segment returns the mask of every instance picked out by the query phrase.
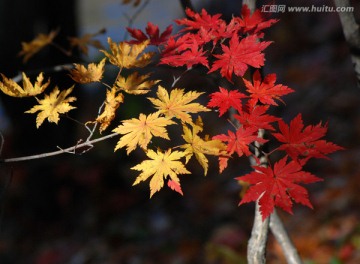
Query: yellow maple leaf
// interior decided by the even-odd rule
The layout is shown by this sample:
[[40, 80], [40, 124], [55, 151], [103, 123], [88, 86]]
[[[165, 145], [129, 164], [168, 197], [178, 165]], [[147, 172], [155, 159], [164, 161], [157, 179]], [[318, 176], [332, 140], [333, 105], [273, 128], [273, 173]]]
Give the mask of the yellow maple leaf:
[[159, 117], [159, 113], [152, 113], [147, 116], [143, 114], [140, 114], [139, 119], [133, 118], [129, 120], [124, 120], [121, 125], [114, 129], [113, 132], [123, 135], [118, 142], [115, 148], [115, 151], [120, 148], [127, 146], [127, 154], [128, 154], [135, 149], [137, 145], [146, 150], [149, 143], [153, 136], [160, 137], [165, 139], [169, 139], [167, 131], [165, 127], [168, 125], [174, 124], [176, 123], [168, 118], [164, 117]]
[[97, 36], [97, 35], [105, 33], [107, 31], [104, 29], [102, 29], [97, 32], [98, 33], [92, 34], [86, 34], [81, 37], [70, 37], [68, 38], [71, 46], [74, 47], [78, 47], [80, 51], [86, 55], [88, 55], [88, 46], [92, 46], [98, 49], [102, 49], [104, 48], [100, 41], [98, 40], [94, 40], [93, 37]]
[[148, 98], [155, 106], [155, 108], [159, 109], [159, 113], [163, 113], [166, 116], [170, 118], [175, 117], [179, 119], [185, 123], [193, 124], [191, 117], [189, 113], [196, 113], [210, 110], [198, 103], [190, 103], [204, 93], [200, 92], [192, 91], [185, 93], [183, 89], [178, 89], [176, 88], [171, 91], [170, 96], [165, 88], [159, 85], [158, 88], [157, 95], [158, 99], [154, 98]]
[[101, 124], [99, 129], [101, 134], [107, 127], [108, 127], [115, 116], [115, 112], [124, 99], [124, 97], [122, 93], [117, 94], [117, 90], [114, 86], [110, 91], [108, 90], [106, 94], [106, 97], [104, 111], [97, 117], [96, 122], [98, 122]]
[[101, 80], [103, 76], [105, 63], [106, 59], [104, 57], [98, 64], [92, 63], [89, 64], [87, 69], [85, 66], [78, 64], [74, 63], [74, 69], [70, 70], [70, 77], [75, 81], [79, 83], [85, 84], [86, 83], [97, 82]]
[[35, 54], [41, 50], [43, 48], [51, 43], [58, 33], [58, 30], [53, 30], [48, 34], [43, 34], [41, 33], [36, 36], [32, 41], [28, 42], [22, 42], [22, 49], [19, 53], [18, 56], [24, 56], [23, 61], [25, 63]]
[[136, 95], [148, 93], [149, 92], [151, 87], [152, 87], [160, 81], [161, 80], [147, 80], [150, 76], [150, 74], [141, 75], [140, 76], [138, 72], [135, 72], [126, 77], [122, 77], [120, 74], [116, 81], [116, 86], [120, 89], [130, 94], [136, 94]]
[[73, 86], [66, 90], [60, 92], [57, 86], [53, 90], [49, 95], [45, 95], [44, 99], [40, 100], [36, 98], [39, 104], [34, 106], [34, 107], [24, 113], [35, 113], [40, 111], [37, 116], [36, 121], [36, 125], [38, 129], [46, 118], [49, 122], [53, 122], [57, 124], [59, 120], [59, 114], [66, 113], [72, 109], [77, 108], [68, 104], [76, 100], [75, 96], [66, 98], [72, 91], [74, 87]]
[[218, 140], [213, 140], [203, 139], [197, 134], [203, 130], [203, 124], [201, 118], [199, 117], [196, 122], [193, 126], [191, 130], [187, 125], [183, 124], [183, 129], [184, 135], [183, 133], [182, 138], [188, 143], [181, 146], [180, 147], [184, 149], [186, 160], [186, 164], [194, 154], [195, 157], [204, 170], [204, 175], [206, 175], [208, 170], [208, 160], [205, 155], [211, 155], [218, 156], [226, 150], [226, 145], [222, 141]]
[[184, 165], [179, 159], [185, 156], [184, 152], [176, 151], [171, 152], [171, 148], [165, 152], [158, 150], [156, 152], [152, 150], [148, 150], [146, 154], [151, 159], [143, 161], [139, 164], [131, 168], [132, 170], [142, 171], [138, 176], [133, 184], [136, 185], [152, 176], [150, 183], [150, 198], [156, 192], [162, 188], [164, 184], [164, 180], [169, 176], [172, 181], [180, 184], [177, 174], [190, 174], [190, 172], [186, 169]]
[[3, 81], [2, 83], [0, 80], [0, 87], [1, 91], [10, 96], [17, 97], [25, 97], [34, 96], [42, 93], [48, 86], [50, 82], [50, 78], [46, 83], [43, 84], [44, 76], [43, 78], [43, 73], [40, 73], [37, 78], [34, 84], [35, 85], [32, 85], [29, 79], [24, 72], [23, 74], [22, 72], [22, 78], [23, 82], [22, 87], [16, 83], [16, 82], [11, 79], [8, 79], [5, 75], [1, 74]]
[[111, 53], [106, 52], [108, 51], [101, 50], [109, 59], [110, 63], [121, 68], [127, 68], [127, 69], [135, 67], [139, 67], [139, 68], [147, 66], [151, 61], [151, 59], [155, 53], [153, 52], [143, 53], [144, 49], [146, 48], [149, 43], [149, 39], [143, 42], [138, 44], [130, 44], [125, 42], [121, 42], [117, 44], [110, 39], [112, 38], [108, 38], [108, 42], [110, 47]]

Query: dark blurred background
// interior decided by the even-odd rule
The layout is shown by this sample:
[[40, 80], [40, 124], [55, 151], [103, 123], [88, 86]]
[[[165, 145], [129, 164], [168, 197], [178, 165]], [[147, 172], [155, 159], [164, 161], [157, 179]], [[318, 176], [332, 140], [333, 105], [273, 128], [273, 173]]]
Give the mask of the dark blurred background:
[[[125, 151], [113, 152], [117, 137], [97, 144], [92, 150], [82, 155], [69, 154], [38, 160], [0, 165], [0, 263], [71, 264], [96, 263], [169, 263], [173, 264], [188, 263], [246, 263], [246, 244], [249, 237], [253, 218], [253, 205], [238, 206], [240, 187], [233, 178], [248, 172], [250, 168], [246, 159], [232, 162], [220, 176], [217, 172], [216, 159], [211, 159], [209, 173], [206, 179], [194, 161], [189, 164], [194, 174], [182, 177], [183, 197], [165, 187], [150, 200], [147, 182], [131, 187], [137, 172], [129, 170], [144, 156], [139, 151], [128, 157]], [[265, 52], [266, 58], [265, 73], [277, 73], [278, 82], [295, 89], [296, 93], [284, 98], [286, 103], [276, 113], [288, 121], [301, 112], [306, 124], [316, 124], [321, 120], [329, 124], [328, 140], [343, 146], [347, 149], [331, 156], [331, 161], [323, 160], [312, 162], [305, 168], [326, 180], [310, 187], [314, 210], [295, 205], [293, 216], [280, 213], [302, 257], [308, 263], [360, 263], [360, 197], [357, 192], [360, 187], [360, 94], [351, 63], [349, 50], [343, 36], [337, 13], [268, 13], [281, 21], [266, 32], [265, 39], [275, 41]], [[124, 36], [125, 18], [136, 12], [137, 8], [122, 5], [120, 0], [96, 1], [47, 1], [43, 0], [29, 1], [0, 1], [0, 72], [11, 78], [21, 71], [29, 72], [33, 81], [38, 72], [47, 67], [85, 60], [97, 60], [101, 54], [93, 51], [88, 59], [75, 52], [69, 58], [50, 45], [24, 64], [17, 55], [21, 48], [21, 42], [31, 40], [39, 33], [47, 33], [53, 29], [61, 29], [54, 42], [67, 47], [67, 37], [93, 33], [104, 27], [108, 33], [99, 37], [105, 47], [107, 35], [119, 41]], [[51, 151], [73, 145], [80, 139], [85, 139], [88, 133], [85, 127], [63, 117], [57, 125], [46, 122], [37, 130], [34, 115], [23, 114], [36, 103], [32, 98], [16, 99], [0, 94], [0, 128], [5, 139], [2, 158], [23, 156]], [[185, 15], [178, 1], [150, 0], [148, 5], [133, 23], [133, 27], [143, 28], [147, 20], [159, 25], [162, 31], [171, 21], [166, 17], [179, 18]], [[98, 110], [94, 105], [99, 105], [103, 99], [95, 87], [85, 86], [75, 90], [77, 109], [70, 111], [69, 116], [83, 122], [94, 119]], [[204, 7], [212, 14], [223, 13], [224, 18], [230, 19], [232, 14], [239, 15], [242, 1], [219, 1], [194, 1], [197, 11]], [[179, 85], [186, 88], [217, 89], [215, 80], [209, 80], [202, 74], [195, 71], [183, 77]], [[139, 112], [145, 110], [143, 104], [130, 97], [127, 107], [119, 109], [119, 118], [137, 117]], [[273, 2], [278, 5], [295, 6], [333, 6], [332, 1], [289, 0]], [[270, 235], [268, 263], [285, 263], [280, 248]], [[64, 90], [73, 84], [66, 72], [44, 75]], [[210, 113], [205, 129], [215, 133], [226, 131], [225, 123], [215, 124]], [[353, 0], [356, 18], [360, 19], [360, 4]], [[164, 81], [171, 81], [172, 75], [164, 68]], [[269, 1], [257, 1], [260, 8]]]

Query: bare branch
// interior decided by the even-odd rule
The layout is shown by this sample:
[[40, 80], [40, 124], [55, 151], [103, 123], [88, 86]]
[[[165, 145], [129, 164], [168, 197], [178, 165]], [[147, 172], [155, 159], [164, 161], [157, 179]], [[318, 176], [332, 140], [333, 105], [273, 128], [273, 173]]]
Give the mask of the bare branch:
[[[27, 75], [36, 75], [40, 73], [38, 72], [49, 73], [60, 72], [69, 70], [74, 68], [74, 65], [72, 64], [65, 64], [61, 65], [58, 65], [51, 67], [44, 68], [31, 71], [27, 71]], [[19, 73], [11, 79], [17, 83], [23, 80], [23, 78], [22, 73]]]
[[350, 5], [350, 0], [334, 0], [335, 6], [338, 8], [345, 7], [346, 11], [341, 12], [341, 11], [338, 12], [339, 16], [342, 26], [345, 38], [349, 46], [351, 54], [351, 60], [352, 60], [357, 79], [358, 85], [360, 88], [360, 31], [359, 26], [356, 22], [353, 12], [350, 12], [351, 8], [355, 8]]
[[[70, 153], [75, 154], [77, 150], [82, 149], [80, 148], [88, 147], [92, 148], [92, 144], [108, 139], [114, 137], [119, 134], [115, 133], [113, 133], [108, 135], [88, 141], [86, 141], [83, 143], [79, 144], [77, 143], [76, 145], [63, 149], [58, 150], [56, 151], [39, 154], [21, 157], [13, 158], [9, 158], [1, 160], [1, 162], [6, 163], [18, 162], [23, 161], [38, 159], [54, 156], [66, 153]], [[81, 154], [85, 151], [83, 151], [78, 154]]]

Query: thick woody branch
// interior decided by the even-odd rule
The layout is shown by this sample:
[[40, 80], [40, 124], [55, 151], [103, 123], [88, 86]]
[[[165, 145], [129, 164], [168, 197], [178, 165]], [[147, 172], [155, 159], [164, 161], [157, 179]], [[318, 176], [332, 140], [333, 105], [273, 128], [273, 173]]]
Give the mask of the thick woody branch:
[[266, 263], [266, 245], [268, 233], [269, 223], [269, 217], [262, 222], [262, 217], [260, 211], [258, 201], [256, 204], [254, 221], [250, 240], [249, 238], [247, 253], [247, 259], [249, 264], [261, 264]]
[[354, 13], [350, 11], [352, 7], [349, 0], [333, 0], [337, 8], [345, 7], [343, 12], [339, 11], [338, 13], [342, 26], [344, 35], [347, 42], [349, 46], [351, 54], [351, 59], [353, 63], [354, 68], [357, 78], [359, 88], [360, 86], [360, 31], [359, 26], [356, 22], [354, 15]]

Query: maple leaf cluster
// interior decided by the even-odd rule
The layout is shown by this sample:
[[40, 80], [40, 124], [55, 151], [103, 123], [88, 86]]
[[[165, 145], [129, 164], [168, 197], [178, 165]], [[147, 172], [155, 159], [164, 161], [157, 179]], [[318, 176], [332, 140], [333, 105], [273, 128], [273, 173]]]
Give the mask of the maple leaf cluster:
[[[310, 158], [327, 158], [327, 155], [343, 148], [322, 139], [327, 131], [327, 126], [320, 123], [315, 126], [304, 127], [301, 113], [291, 121], [289, 126], [280, 118], [269, 114], [270, 109], [283, 102], [282, 97], [295, 91], [284, 85], [276, 83], [277, 76], [273, 73], [262, 76], [260, 69], [265, 63], [264, 49], [270, 45], [272, 41], [263, 41], [264, 35], [262, 31], [278, 21], [274, 19], [265, 19], [258, 9], [252, 15], [246, 4], [242, 9], [240, 17], [233, 16], [232, 20], [228, 23], [221, 19], [221, 14], [210, 15], [203, 9], [200, 13], [196, 13], [189, 9], [186, 10], [187, 18], [176, 20], [177, 24], [185, 27], [175, 36], [169, 36], [170, 26], [160, 36], [158, 29], [154, 29], [154, 25], [149, 24], [146, 30], [148, 37], [140, 30], [128, 29], [131, 35], [138, 41], [148, 40], [155, 45], [162, 47], [160, 63], [175, 67], [186, 67], [188, 71], [196, 65], [206, 67], [209, 74], [216, 72], [229, 81], [228, 89], [219, 86], [219, 91], [211, 94], [207, 107], [217, 109], [220, 117], [231, 111], [235, 131], [229, 130], [224, 134], [214, 136], [212, 140], [218, 140], [226, 145], [226, 152], [222, 151], [219, 157], [219, 167], [221, 172], [227, 167], [229, 159], [235, 156], [252, 156], [259, 163], [250, 174], [235, 178], [241, 182], [246, 182], [251, 185], [241, 200], [240, 204], [258, 200], [263, 219], [267, 218], [273, 211], [275, 206], [279, 207], [292, 214], [292, 206], [294, 202], [312, 207], [307, 190], [300, 185], [316, 182], [322, 180], [302, 169]], [[279, 142], [279, 147], [271, 152], [281, 151], [285, 153], [284, 157], [273, 165], [268, 157], [270, 153], [261, 153], [267, 160], [267, 167], [260, 163], [259, 154], [255, 155], [254, 149], [269, 141], [259, 136], [259, 130], [266, 130], [271, 132], [272, 139]], [[185, 126], [186, 140], [191, 139], [195, 142], [196, 127], [192, 131]], [[245, 74], [249, 68], [253, 69], [250, 73], [252, 80], [245, 78]], [[232, 85], [240, 79], [244, 85]]]
[[[265, 63], [264, 50], [273, 42], [264, 40], [264, 30], [276, 23], [277, 19], [266, 19], [258, 9], [251, 14], [249, 8], [244, 4], [240, 16], [234, 16], [229, 23], [222, 19], [220, 14], [210, 15], [204, 9], [199, 13], [186, 9], [187, 18], [174, 21], [184, 29], [173, 36], [171, 24], [161, 34], [158, 26], [149, 22], [145, 30], [126, 28], [133, 40], [117, 42], [108, 37], [109, 50], [104, 50], [100, 43], [92, 39], [97, 34], [88, 34], [80, 38], [70, 38], [71, 45], [87, 53], [89, 45], [99, 48], [104, 57], [97, 63], [75, 64], [69, 75], [78, 84], [96, 83], [106, 87], [103, 102], [96, 117], [86, 123], [98, 127], [100, 134], [109, 128], [115, 119], [117, 110], [126, 99], [126, 94], [137, 95], [148, 94], [156, 86], [155, 96], [147, 98], [154, 110], [121, 122], [111, 130], [121, 136], [115, 147], [115, 151], [125, 148], [128, 155], [139, 147], [148, 158], [131, 168], [141, 173], [134, 180], [134, 185], [150, 179], [150, 197], [164, 186], [165, 179], [168, 187], [183, 195], [179, 175], [191, 173], [185, 166], [193, 156], [207, 175], [209, 167], [208, 156], [217, 156], [219, 161], [219, 172], [223, 171], [227, 168], [229, 159], [237, 157], [251, 157], [257, 162], [252, 172], [235, 178], [240, 182], [245, 182], [250, 185], [239, 204], [243, 204], [254, 201], [258, 202], [263, 219], [267, 218], [273, 211], [276, 206], [292, 214], [293, 203], [299, 203], [312, 208], [308, 192], [302, 185], [317, 182], [323, 180], [302, 169], [311, 158], [326, 158], [330, 154], [343, 148], [323, 139], [327, 131], [327, 124], [304, 126], [301, 114], [297, 115], [288, 125], [281, 118], [271, 114], [271, 109], [283, 102], [283, 97], [295, 91], [291, 87], [277, 83], [277, 76], [273, 73], [263, 76], [261, 69]], [[22, 86], [3, 75], [0, 88], [5, 94], [16, 97], [34, 97], [39, 103], [25, 113], [37, 113], [36, 124], [38, 129], [46, 119], [57, 124], [61, 114], [65, 114], [76, 107], [70, 104], [77, 99], [70, 95], [75, 86], [62, 90], [56, 86], [50, 94], [41, 99], [37, 98], [49, 85], [50, 80], [44, 83], [44, 76], [41, 72], [33, 85], [24, 73]], [[173, 67], [182, 67], [186, 73], [196, 66], [206, 68], [207, 74], [216, 75], [226, 80], [225, 85], [209, 95], [207, 106], [195, 101], [206, 92], [188, 91], [183, 88], [175, 87], [176, 81], [169, 87], [165, 87], [160, 80], [153, 79], [150, 72], [139, 74], [138, 70], [154, 64], [155, 52], [147, 50], [150, 45], [157, 47], [159, 63]], [[215, 108], [219, 117], [230, 115], [233, 128], [224, 133], [210, 137], [209, 135], [201, 136], [205, 126], [199, 113], [208, 112]], [[23, 44], [22, 54], [25, 61], [45, 46], [51, 44], [57, 33], [53, 31], [48, 35], [39, 35], [33, 42]], [[184, 143], [164, 150], [157, 146], [154, 139], [169, 141], [174, 137], [167, 127], [176, 125], [180, 127], [177, 131]], [[118, 70], [114, 84], [108, 84], [103, 81], [106, 62]], [[266, 154], [261, 146], [269, 141], [277, 142], [276, 148]], [[283, 152], [283, 157], [273, 164], [269, 156], [276, 151]], [[269, 132], [269, 138], [265, 139], [261, 135], [262, 130]], [[260, 158], [266, 158], [266, 166]], [[135, 0], [133, 5], [138, 5], [140, 1]]]

